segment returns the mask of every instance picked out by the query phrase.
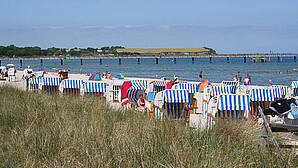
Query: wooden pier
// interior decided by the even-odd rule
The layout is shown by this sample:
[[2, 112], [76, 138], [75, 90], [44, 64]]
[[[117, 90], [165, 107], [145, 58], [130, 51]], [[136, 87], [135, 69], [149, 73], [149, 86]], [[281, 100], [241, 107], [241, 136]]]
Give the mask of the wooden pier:
[[89, 56], [49, 56], [27, 57], [4, 57], [0, 58], [0, 63], [1, 65], [1, 60], [19, 60], [21, 65], [23, 60], [40, 60], [40, 64], [43, 65], [43, 60], [54, 60], [52, 59], [60, 60], [62, 66], [63, 64], [63, 60], [68, 59], [79, 59], [82, 66], [83, 64], [83, 60], [90, 59], [98, 59], [100, 64], [103, 64], [103, 60], [106, 59], [118, 59], [119, 64], [123, 63], [122, 62], [121, 59], [127, 59], [129, 58], [138, 60], [136, 61], [139, 65], [141, 63], [141, 59], [152, 58], [150, 59], [155, 59], [155, 63], [158, 64], [160, 58], [171, 58], [173, 59], [173, 63], [176, 64], [178, 58], [191, 58], [191, 61], [194, 65], [195, 59], [196, 58], [209, 58], [209, 62], [212, 63], [212, 59], [215, 58], [226, 58], [228, 64], [230, 62], [230, 58], [243, 58], [243, 62], [245, 63], [247, 62], [247, 58], [252, 60], [250, 61], [254, 62], [258, 62], [260, 60], [261, 62], [265, 62], [270, 61], [271, 56], [272, 57], [276, 57], [278, 58], [278, 62], [281, 62], [283, 57], [293, 57], [293, 61], [296, 62], [296, 58], [298, 54], [292, 53], [277, 53], [265, 54], [261, 53], [249, 54], [221, 54], [211, 55], [193, 54], [186, 53], [182, 54], [166, 54], [144, 55], [137, 55], [133, 54], [129, 55], [117, 54], [105, 54]]

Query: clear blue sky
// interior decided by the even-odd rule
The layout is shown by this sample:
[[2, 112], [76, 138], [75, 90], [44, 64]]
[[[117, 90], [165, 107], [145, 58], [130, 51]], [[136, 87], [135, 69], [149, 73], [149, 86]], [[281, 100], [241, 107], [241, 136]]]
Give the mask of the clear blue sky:
[[18, 46], [28, 46], [37, 45], [44, 48], [51, 47], [99, 47], [107, 45], [122, 45], [128, 48], [135, 47], [200, 47], [205, 46], [214, 48], [220, 53], [266, 52], [272, 51], [277, 52], [298, 52], [298, 1], [290, 0], [252, 0], [248, 1], [236, 0], [188, 0], [184, 1], [178, 0], [89, 0], [0, 0], [0, 45], [14, 44]]

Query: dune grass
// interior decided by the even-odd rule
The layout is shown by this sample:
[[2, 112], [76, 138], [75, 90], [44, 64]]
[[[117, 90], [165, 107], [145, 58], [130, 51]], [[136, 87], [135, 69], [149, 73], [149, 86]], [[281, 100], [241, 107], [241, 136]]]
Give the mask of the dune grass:
[[263, 150], [258, 147], [259, 131], [246, 122], [230, 122], [207, 131], [199, 131], [189, 128], [183, 123], [172, 121], [163, 121], [151, 119], [149, 116], [132, 111], [121, 111], [111, 110], [105, 103], [91, 97], [70, 97], [52, 96], [39, 93], [30, 93], [7, 87], [0, 87], [0, 167], [295, 167], [297, 160], [289, 153], [285, 155], [287, 161], [281, 161], [274, 150]]

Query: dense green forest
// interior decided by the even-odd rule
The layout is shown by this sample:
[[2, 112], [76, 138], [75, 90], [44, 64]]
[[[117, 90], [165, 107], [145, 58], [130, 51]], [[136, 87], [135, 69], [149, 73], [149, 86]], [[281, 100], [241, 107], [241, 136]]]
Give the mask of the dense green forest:
[[37, 46], [31, 47], [19, 47], [12, 45], [8, 46], [0, 46], [0, 56], [3, 57], [24, 57], [45, 56], [68, 56], [66, 55], [75, 56], [83, 56], [96, 55], [100, 53], [104, 54], [115, 53], [116, 53], [116, 49], [123, 48], [125, 48], [121, 46], [116, 46], [96, 48], [89, 48], [91, 47], [85, 48], [74, 48], [70, 49], [62, 48], [56, 48], [54, 47], [45, 49], [41, 49], [41, 48]]

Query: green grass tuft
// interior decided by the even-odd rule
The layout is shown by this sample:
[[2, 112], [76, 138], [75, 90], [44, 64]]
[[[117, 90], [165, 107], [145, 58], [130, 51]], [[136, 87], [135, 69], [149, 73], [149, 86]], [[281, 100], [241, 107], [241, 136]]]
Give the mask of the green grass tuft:
[[20, 91], [9, 87], [0, 87], [0, 160], [0, 167], [289, 167], [295, 167], [297, 160], [293, 159], [292, 154], [286, 154], [287, 161], [282, 162], [274, 151], [264, 151], [259, 148], [258, 143], [260, 132], [247, 122], [230, 122], [207, 131], [200, 132], [194, 129], [189, 128], [183, 123], [175, 121], [163, 121], [151, 119], [149, 116], [132, 111], [121, 111], [111, 110], [105, 103], [91, 97], [65, 97]]

